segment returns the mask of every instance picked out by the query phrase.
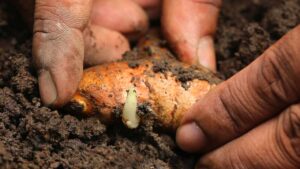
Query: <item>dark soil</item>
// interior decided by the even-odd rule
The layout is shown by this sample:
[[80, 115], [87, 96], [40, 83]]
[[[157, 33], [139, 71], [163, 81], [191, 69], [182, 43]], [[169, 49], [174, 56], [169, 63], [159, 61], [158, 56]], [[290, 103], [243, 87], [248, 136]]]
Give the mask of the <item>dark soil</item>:
[[[38, 95], [37, 80], [31, 61], [31, 46], [30, 35], [19, 22], [20, 17], [10, 11], [15, 11], [0, 2], [0, 162], [1, 168], [192, 168], [197, 156], [185, 154], [176, 147], [173, 135], [149, 127], [134, 131], [130, 131], [121, 126], [116, 125], [107, 127], [95, 118], [81, 118], [70, 115], [58, 110], [52, 110], [42, 106]], [[216, 37], [216, 47], [218, 58], [218, 66], [220, 73], [224, 78], [228, 78], [246, 66], [262, 53], [265, 49], [300, 22], [300, 0], [225, 0]]]

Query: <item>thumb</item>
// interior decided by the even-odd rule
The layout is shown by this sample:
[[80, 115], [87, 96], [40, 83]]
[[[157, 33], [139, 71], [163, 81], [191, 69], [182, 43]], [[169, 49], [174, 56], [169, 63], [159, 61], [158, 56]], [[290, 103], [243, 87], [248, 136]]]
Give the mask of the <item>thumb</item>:
[[163, 31], [166, 38], [169, 41], [170, 45], [182, 61], [192, 64], [201, 64], [213, 70], [216, 70], [216, 62], [214, 50], [213, 35], [216, 29], [218, 15], [221, 4], [221, 0], [164, 0], [162, 10], [162, 21]]
[[39, 75], [38, 79], [41, 98], [45, 105], [57, 106], [61, 106], [69, 101], [69, 100], [75, 92], [81, 78], [83, 66], [84, 45], [82, 32], [88, 21], [91, 7], [91, 0], [62, 0], [58, 1], [48, 0], [36, 0], [35, 9], [34, 34], [33, 41], [33, 54], [34, 62], [38, 70]]
[[280, 116], [272, 119], [252, 130], [240, 137], [217, 149], [201, 158], [198, 162], [197, 168], [204, 169], [202, 168], [213, 169], [236, 169], [240, 168], [255, 169], [299, 169], [300, 165], [300, 153], [299, 149], [300, 143], [300, 104], [296, 104], [291, 106], [280, 114]]
[[[267, 50], [256, 60], [243, 70], [228, 80], [218, 86], [201, 100], [195, 104], [191, 111], [186, 114], [184, 118], [184, 123], [187, 124], [193, 122], [197, 124], [198, 128], [193, 125], [183, 125], [177, 131], [177, 139], [178, 143], [183, 149], [187, 149], [191, 151], [204, 150], [215, 148], [241, 135], [260, 124], [276, 115], [288, 106], [299, 101], [300, 97], [300, 80], [299, 76], [300, 72], [300, 53], [298, 45], [300, 41], [300, 25], [291, 31], [275, 44]], [[198, 131], [198, 137], [191, 137], [187, 135], [192, 132]]]

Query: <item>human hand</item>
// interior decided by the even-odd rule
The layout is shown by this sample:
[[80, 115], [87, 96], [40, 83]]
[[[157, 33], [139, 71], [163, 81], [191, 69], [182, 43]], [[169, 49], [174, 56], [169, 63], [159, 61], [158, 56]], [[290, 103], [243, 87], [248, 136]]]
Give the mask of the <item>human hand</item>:
[[161, 16], [163, 31], [167, 40], [182, 61], [192, 64], [202, 64], [214, 70], [215, 70], [215, 60], [212, 35], [215, 31], [220, 4], [220, 0], [109, 0], [43, 0], [14, 0], [25, 11], [23, 15], [26, 17], [29, 24], [33, 22], [31, 18], [29, 4], [35, 5], [34, 20], [33, 53], [34, 63], [37, 67], [39, 79], [39, 89], [42, 100], [45, 105], [61, 106], [67, 102], [73, 95], [81, 78], [83, 69], [83, 64], [93, 65], [120, 59], [123, 53], [130, 49], [128, 39], [135, 39], [147, 31], [149, 18], [154, 19]]
[[299, 48], [300, 40], [300, 25], [291, 31], [275, 44], [268, 49], [257, 59], [246, 68], [218, 86], [212, 91], [194, 105], [184, 118], [183, 124], [177, 131], [176, 139], [180, 147], [186, 151], [208, 153], [201, 157], [197, 166], [198, 168], [217, 169], [238, 169], [242, 168], [253, 169], [260, 169], [264, 168], [273, 169], [296, 169], [300, 167], [300, 56], [300, 52]]

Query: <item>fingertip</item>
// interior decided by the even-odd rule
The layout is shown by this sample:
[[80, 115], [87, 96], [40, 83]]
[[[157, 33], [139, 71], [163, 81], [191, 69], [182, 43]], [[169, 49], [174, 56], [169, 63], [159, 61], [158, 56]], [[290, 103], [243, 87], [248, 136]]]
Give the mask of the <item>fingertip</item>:
[[62, 106], [67, 103], [75, 92], [77, 88], [81, 78], [83, 70], [83, 62], [84, 48], [82, 32], [83, 27], [85, 27], [89, 20], [90, 12], [91, 0], [79, 1], [75, 3], [67, 1], [53, 1], [36, 1], [35, 10], [35, 19], [32, 49], [32, 55], [34, 64], [39, 71], [39, 77], [38, 77], [40, 93], [41, 98], [44, 105], [57, 108]]
[[[60, 67], [56, 67], [49, 70], [41, 70], [40, 69], [38, 78], [40, 95], [43, 104], [48, 107], [57, 108], [61, 107], [67, 103], [71, 98], [75, 92], [76, 90], [82, 74], [82, 70], [76, 73], [76, 71], [75, 70], [76, 75], [72, 76], [68, 75], [73, 72], [68, 72], [71, 70], [65, 69], [60, 69]], [[54, 70], [59, 70], [57, 71], [52, 71]]]
[[158, 19], [161, 13], [161, 5], [162, 1], [160, 0], [132, 0], [141, 6], [146, 12], [147, 13], [150, 20]]
[[176, 134], [176, 141], [179, 147], [184, 151], [192, 153], [200, 151], [205, 146], [206, 142], [205, 134], [203, 132], [195, 122], [191, 123], [188, 123], [181, 126], [177, 129]]
[[205, 66], [214, 71], [216, 71], [216, 62], [214, 49], [214, 45], [212, 35], [216, 32], [217, 20], [219, 12], [219, 6], [214, 3], [215, 1], [196, 1], [190, 1], [180, 0], [176, 1], [170, 0], [164, 0], [163, 3], [162, 19], [162, 23], [164, 34], [169, 43], [171, 47], [182, 61], [186, 62], [190, 64], [200, 64]]
[[212, 36], [205, 36], [201, 38], [200, 39], [198, 43], [197, 52], [197, 54], [196, 55], [198, 64], [202, 65], [215, 72], [216, 70], [216, 59], [214, 47], [214, 41]]
[[85, 53], [84, 59], [84, 63], [89, 66], [95, 65], [99, 64], [118, 60], [122, 59], [122, 56], [125, 52], [130, 50], [130, 45], [127, 39], [120, 33], [116, 31], [110, 30], [100, 26], [94, 25], [90, 25], [85, 29], [84, 33]]
[[115, 31], [120, 32], [125, 35], [128, 39], [132, 40], [136, 40], [147, 31], [149, 25], [148, 21], [148, 17], [145, 11], [137, 4], [131, 0], [99, 0], [94, 3], [91, 21], [92, 24], [107, 28]]
[[49, 71], [43, 70], [41, 70], [38, 77], [39, 86], [40, 96], [42, 101], [45, 106], [50, 106], [56, 101], [57, 97], [57, 91], [56, 86], [52, 77]]

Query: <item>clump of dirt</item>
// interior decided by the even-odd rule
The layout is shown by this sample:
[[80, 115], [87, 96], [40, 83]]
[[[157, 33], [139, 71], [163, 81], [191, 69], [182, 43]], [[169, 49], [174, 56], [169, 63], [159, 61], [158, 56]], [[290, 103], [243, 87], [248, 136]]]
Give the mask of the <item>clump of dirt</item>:
[[300, 22], [300, 0], [274, 0], [270, 1], [266, 0], [251, 0], [247, 1], [245, 0], [241, 1], [235, 0], [225, 0], [219, 21], [219, 25], [216, 36], [216, 48], [218, 59], [218, 69], [225, 79], [230, 77], [246, 66], [261, 54], [267, 48]]
[[[13, 17], [15, 14], [9, 10], [6, 5], [0, 2], [0, 164], [1, 168], [192, 168], [197, 156], [186, 154], [177, 148], [172, 134], [162, 131], [150, 121], [138, 130], [130, 131], [121, 125], [106, 126], [96, 118], [80, 118], [66, 113], [61, 110], [53, 110], [43, 107], [39, 98], [37, 81], [35, 72], [31, 62], [31, 47], [30, 34], [21, 26], [15, 24], [19, 17]], [[300, 0], [225, 0], [216, 37], [216, 47], [218, 58], [218, 66], [220, 74], [226, 79], [245, 67], [257, 57], [269, 46], [289, 30], [300, 22]], [[131, 66], [138, 66], [137, 62]], [[185, 75], [181, 78], [189, 77]]]

